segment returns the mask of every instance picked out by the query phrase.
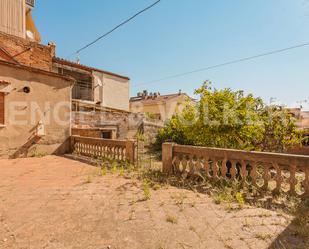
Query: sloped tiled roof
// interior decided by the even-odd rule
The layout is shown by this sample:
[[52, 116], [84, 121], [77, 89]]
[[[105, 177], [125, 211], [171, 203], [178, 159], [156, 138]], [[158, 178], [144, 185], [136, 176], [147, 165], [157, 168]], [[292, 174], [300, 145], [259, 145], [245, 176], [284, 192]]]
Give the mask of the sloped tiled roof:
[[[15, 69], [19, 69], [28, 71], [34, 73], [38, 73], [54, 77], [61, 78], [72, 83], [72, 85], [74, 81], [75, 83], [75, 79], [71, 77], [58, 74], [53, 72], [40, 69], [17, 63], [14, 63], [10, 61], [2, 60], [0, 58], [0, 65], [2, 65], [15, 68]], [[8, 83], [6, 82], [1, 82], [4, 83]]]
[[180, 94], [178, 93], [176, 94], [161, 95], [155, 96], [150, 96], [138, 97], [134, 97], [130, 98], [130, 101], [131, 103], [136, 102], [140, 102], [144, 104], [154, 104], [162, 102], [166, 102], [174, 98], [179, 97], [183, 97], [185, 96], [191, 99], [186, 93], [182, 93]]
[[77, 63], [67, 60], [58, 57], [54, 57], [53, 60], [54, 63], [56, 63], [73, 67], [81, 69], [87, 71], [91, 72], [94, 71], [100, 72], [105, 74], [121, 78], [126, 80], [130, 80], [129, 77], [120, 75], [118, 74], [103, 70], [91, 67]]

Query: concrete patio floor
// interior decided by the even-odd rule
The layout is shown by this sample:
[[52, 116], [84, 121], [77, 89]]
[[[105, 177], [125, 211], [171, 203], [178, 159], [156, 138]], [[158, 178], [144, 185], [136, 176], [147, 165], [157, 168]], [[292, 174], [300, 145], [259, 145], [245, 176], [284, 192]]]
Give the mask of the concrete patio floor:
[[7, 249], [118, 249], [180, 249], [233, 248], [237, 249], [246, 248], [258, 249], [275, 248], [309, 248], [288, 230], [292, 219], [287, 215], [259, 208], [248, 207], [238, 210], [229, 210], [223, 205], [216, 205], [210, 197], [185, 190], [172, 187], [164, 187], [156, 191], [152, 190], [150, 199], [145, 201], [142, 183], [135, 179], [127, 179], [116, 174], [108, 174], [101, 177], [97, 168], [85, 164], [60, 157], [48, 156], [43, 158], [38, 158], [7, 160], [0, 160], [0, 249]]

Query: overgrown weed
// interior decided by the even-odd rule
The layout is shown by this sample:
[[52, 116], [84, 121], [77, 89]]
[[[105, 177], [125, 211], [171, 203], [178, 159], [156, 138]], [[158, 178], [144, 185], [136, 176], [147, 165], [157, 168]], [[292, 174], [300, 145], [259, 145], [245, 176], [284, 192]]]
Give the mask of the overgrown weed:
[[149, 200], [151, 197], [149, 182], [146, 180], [144, 180], [143, 185], [144, 200]]

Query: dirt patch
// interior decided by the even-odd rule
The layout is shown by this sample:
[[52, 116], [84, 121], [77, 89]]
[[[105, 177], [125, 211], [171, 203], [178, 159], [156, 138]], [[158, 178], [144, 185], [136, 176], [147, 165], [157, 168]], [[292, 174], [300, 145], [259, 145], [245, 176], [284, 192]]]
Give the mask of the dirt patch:
[[59, 157], [50, 156], [42, 158], [21, 159], [13, 160], [0, 160], [0, 249], [103, 249], [107, 248], [116, 249], [142, 249], [231, 248], [309, 248], [304, 242], [296, 238], [290, 230], [292, 217], [268, 210], [249, 207], [239, 210], [228, 210], [222, 205], [216, 205], [213, 200], [204, 195], [197, 194], [191, 191], [169, 187], [160, 188], [156, 191], [150, 190], [149, 196], [145, 199], [145, 187], [142, 182], [132, 179], [126, 179], [117, 174], [109, 174], [102, 176], [97, 168], [78, 162]]

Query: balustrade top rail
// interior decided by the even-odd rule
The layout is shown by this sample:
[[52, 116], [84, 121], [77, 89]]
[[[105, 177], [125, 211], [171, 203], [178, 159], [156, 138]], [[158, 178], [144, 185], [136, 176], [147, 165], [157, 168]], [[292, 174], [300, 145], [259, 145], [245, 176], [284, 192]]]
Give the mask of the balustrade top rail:
[[115, 146], [119, 146], [125, 148], [126, 146], [127, 140], [118, 140], [108, 139], [96, 138], [86, 137], [76, 136], [72, 136], [72, 137], [75, 141], [76, 142], [86, 142], [91, 143], [95, 145], [100, 145]]
[[230, 160], [239, 160], [239, 159], [247, 161], [253, 161], [267, 163], [274, 163], [288, 165], [292, 164], [296, 164], [300, 167], [309, 167], [309, 156], [289, 154], [279, 153], [264, 152], [252, 151], [246, 151], [230, 149], [213, 148], [207, 147], [192, 146], [174, 145], [173, 148], [173, 152], [179, 154], [195, 156], [201, 157], [210, 156], [216, 158], [227, 158]]

